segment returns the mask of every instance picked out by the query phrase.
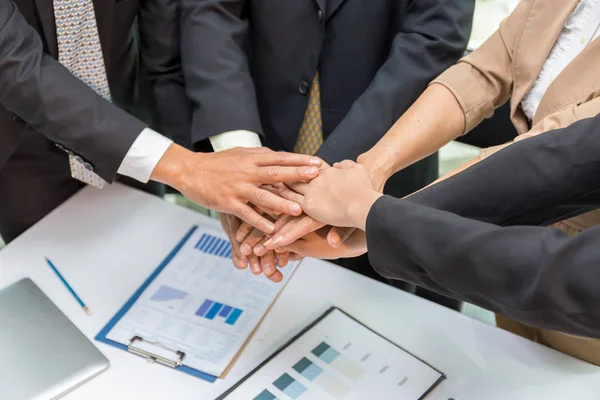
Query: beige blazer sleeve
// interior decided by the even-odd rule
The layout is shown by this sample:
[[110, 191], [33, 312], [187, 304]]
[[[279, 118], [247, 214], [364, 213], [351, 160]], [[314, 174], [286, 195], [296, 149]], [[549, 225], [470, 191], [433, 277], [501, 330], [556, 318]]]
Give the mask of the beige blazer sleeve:
[[465, 117], [465, 129], [463, 134], [468, 132], [480, 123], [483, 119], [491, 117], [495, 109], [505, 103], [511, 95], [514, 78], [513, 73], [513, 54], [515, 53], [517, 44], [531, 7], [533, 0], [522, 0], [509, 17], [502, 22], [497, 32], [495, 33], [475, 51], [462, 59], [439, 76], [430, 84], [441, 84], [451, 91], [461, 106]]

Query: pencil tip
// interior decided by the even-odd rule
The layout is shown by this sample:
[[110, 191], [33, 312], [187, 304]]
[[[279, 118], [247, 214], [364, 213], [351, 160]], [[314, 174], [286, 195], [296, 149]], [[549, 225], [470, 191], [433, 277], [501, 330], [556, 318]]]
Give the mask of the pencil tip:
[[83, 308], [87, 315], [90, 316], [92, 315], [92, 313], [90, 309], [86, 306]]

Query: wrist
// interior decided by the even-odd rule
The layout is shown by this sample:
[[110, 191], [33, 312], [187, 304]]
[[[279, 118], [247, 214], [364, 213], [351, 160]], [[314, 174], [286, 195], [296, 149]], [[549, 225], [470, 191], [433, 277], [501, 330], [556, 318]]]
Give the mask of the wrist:
[[375, 190], [370, 190], [356, 197], [356, 202], [353, 202], [349, 207], [348, 213], [349, 215], [349, 220], [351, 223], [351, 227], [359, 229], [364, 231], [366, 228], [366, 223], [368, 215], [373, 205], [383, 194]]
[[374, 188], [377, 192], [382, 193], [386, 182], [393, 173], [389, 166], [389, 163], [386, 162], [386, 158], [380, 155], [376, 155], [370, 151], [359, 156], [356, 163], [363, 165], [368, 170], [370, 178]]
[[150, 179], [170, 186], [181, 192], [185, 192], [187, 187], [188, 175], [189, 170], [187, 161], [189, 160], [190, 155], [199, 156], [202, 154], [200, 153], [196, 154], [178, 145], [173, 143], [167, 150], [161, 158], [152, 173]]

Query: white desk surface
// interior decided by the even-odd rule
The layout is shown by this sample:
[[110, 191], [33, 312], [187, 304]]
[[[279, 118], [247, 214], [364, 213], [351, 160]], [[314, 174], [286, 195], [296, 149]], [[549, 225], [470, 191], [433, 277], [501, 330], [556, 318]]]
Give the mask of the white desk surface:
[[[212, 399], [325, 311], [332, 305], [338, 306], [381, 334], [412, 352], [447, 374], [448, 378], [428, 399], [482, 400], [499, 399], [600, 399], [600, 369], [481, 323], [460, 314], [322, 261], [305, 260], [226, 379], [212, 384], [162, 366], [150, 364], [127, 352], [95, 342], [112, 363], [109, 370], [66, 396], [66, 400], [123, 399]], [[0, 287], [29, 275], [41, 288], [89, 338], [93, 338], [194, 224], [218, 225], [216, 221], [134, 190], [116, 185], [103, 190], [85, 189], [0, 252]], [[44, 255], [52, 259], [94, 313], [87, 317], [45, 263]]]

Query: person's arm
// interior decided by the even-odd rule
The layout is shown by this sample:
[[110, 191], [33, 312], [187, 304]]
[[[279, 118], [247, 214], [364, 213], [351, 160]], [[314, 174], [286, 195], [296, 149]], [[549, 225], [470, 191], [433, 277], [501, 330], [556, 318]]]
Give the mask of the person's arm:
[[[411, 282], [448, 296], [473, 303], [531, 325], [591, 337], [600, 337], [600, 311], [596, 305], [600, 294], [600, 270], [596, 267], [600, 259], [600, 228], [592, 228], [571, 239], [557, 229], [536, 227], [503, 227], [469, 219], [447, 212], [382, 195], [375, 190], [367, 169], [361, 165], [346, 161], [325, 171], [310, 183], [299, 188], [302, 193], [297, 199], [307, 214], [331, 224], [366, 230], [370, 262], [377, 272], [386, 277]], [[600, 183], [597, 178], [600, 168], [597, 162], [594, 168], [580, 172], [591, 177], [580, 179], [588, 190], [600, 192]], [[600, 197], [596, 196], [595, 204], [589, 201], [589, 206], [600, 207]], [[277, 245], [281, 238], [275, 236], [272, 244]], [[561, 190], [560, 186], [550, 189], [557, 194]]]
[[187, 148], [191, 148], [191, 141], [190, 137], [192, 117], [192, 105], [186, 94], [181, 61], [180, 17], [179, 2], [175, 0], [141, 0], [139, 6], [138, 23], [140, 34], [140, 53], [144, 72], [151, 86], [152, 90], [165, 132], [177, 143]]
[[383, 196], [370, 210], [366, 225], [370, 261], [377, 272], [388, 278], [408, 281], [452, 297], [472, 303], [530, 325], [588, 337], [600, 337], [600, 310], [597, 305], [600, 297], [600, 270], [596, 267], [600, 261], [600, 228], [592, 228], [571, 239], [556, 229], [536, 227], [512, 227], [504, 228], [468, 219], [446, 212]]
[[[13, 2], [0, 2], [0, 104], [21, 117], [33, 127], [69, 151], [76, 151], [95, 163], [95, 171], [108, 181], [113, 181], [117, 172], [130, 172], [132, 177], [140, 176], [170, 185], [192, 200], [204, 206], [233, 214], [266, 232], [273, 232], [274, 225], [248, 206], [248, 202], [267, 208], [294, 215], [302, 211], [298, 205], [261, 188], [263, 184], [312, 179], [317, 175], [321, 160], [315, 157], [274, 152], [268, 149], [236, 149], [213, 154], [197, 154], [171, 142], [147, 128], [144, 124], [105, 100], [71, 74], [54, 59], [44, 54], [40, 38], [20, 14]], [[159, 140], [161, 145], [150, 145]]]
[[368, 88], [354, 103], [348, 113], [320, 148], [317, 154], [330, 164], [347, 159], [356, 160], [358, 156], [373, 147], [397, 120], [415, 101], [433, 79], [453, 64], [464, 54], [471, 30], [474, 5], [474, 1], [453, 0], [441, 2], [437, 0], [412, 0], [407, 2], [406, 8], [397, 12], [403, 12], [403, 22], [392, 43], [389, 57], [379, 70]]
[[249, 72], [247, 59], [242, 47], [246, 35], [248, 22], [245, 18], [246, 0], [229, 1], [219, 0], [184, 0], [180, 2], [181, 8], [181, 46], [182, 62], [187, 94], [193, 104], [192, 144], [196, 145], [203, 140], [209, 138], [216, 152], [233, 147], [257, 147], [261, 145], [259, 136], [262, 132], [256, 99], [254, 84]]
[[486, 41], [482, 46], [436, 78], [411, 108], [399, 119], [385, 136], [370, 150], [359, 157], [359, 162], [371, 169], [377, 185], [382, 187], [386, 180], [394, 173], [433, 153], [451, 140], [468, 132], [485, 118], [492, 116], [495, 109], [507, 101], [511, 93], [513, 80], [513, 54], [533, 1], [522, 0], [508, 18], [501, 23], [499, 30]]
[[517, 142], [448, 179], [442, 181], [408, 197], [406, 201], [451, 212], [466, 217], [499, 225], [546, 225], [591, 211], [600, 199], [600, 191], [597, 186], [597, 173], [600, 169], [600, 115], [574, 123], [566, 128], [549, 132]]
[[[1, 1], [0, 6], [0, 104], [55, 142], [79, 155], [91, 165], [96, 173], [110, 183], [114, 180], [120, 165], [132, 144], [146, 125], [103, 99], [50, 56], [44, 54], [41, 40], [37, 33], [26, 21], [12, 1]], [[2, 135], [9, 134], [1, 131]]]

